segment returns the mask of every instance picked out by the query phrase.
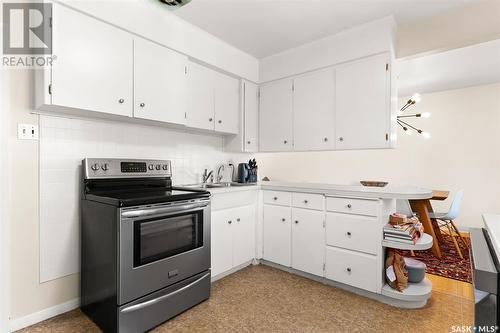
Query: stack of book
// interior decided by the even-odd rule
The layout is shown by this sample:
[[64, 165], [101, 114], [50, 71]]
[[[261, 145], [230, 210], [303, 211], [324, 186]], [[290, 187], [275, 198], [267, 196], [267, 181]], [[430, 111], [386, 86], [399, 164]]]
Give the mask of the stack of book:
[[388, 224], [384, 227], [384, 239], [389, 241], [405, 243], [410, 244], [415, 244], [421, 236], [422, 230], [422, 226], [420, 222], [412, 222], [414, 221], [396, 225]]

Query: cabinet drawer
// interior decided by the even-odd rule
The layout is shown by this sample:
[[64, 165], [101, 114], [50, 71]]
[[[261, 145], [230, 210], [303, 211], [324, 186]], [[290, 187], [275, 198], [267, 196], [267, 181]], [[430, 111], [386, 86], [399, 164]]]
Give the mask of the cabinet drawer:
[[264, 191], [264, 194], [263, 199], [265, 204], [273, 204], [277, 205], [290, 206], [292, 201], [291, 194], [290, 192], [272, 191]]
[[326, 248], [326, 259], [325, 274], [326, 278], [355, 287], [373, 292], [380, 293], [381, 280], [382, 276], [381, 269], [378, 265], [377, 257], [365, 254], [353, 252], [346, 250], [329, 247]]
[[324, 196], [319, 194], [296, 193], [292, 193], [292, 207], [311, 209], [318, 210], [324, 210]]
[[378, 225], [378, 220], [373, 217], [354, 215], [331, 213], [327, 213], [326, 222], [326, 241], [327, 245], [339, 247], [351, 250], [364, 252], [372, 254], [376, 254], [379, 247], [381, 247], [381, 239], [382, 227]]
[[374, 216], [378, 215], [379, 204], [378, 200], [357, 199], [351, 198], [329, 197], [326, 200], [327, 211], [331, 211], [344, 213], [365, 215]]

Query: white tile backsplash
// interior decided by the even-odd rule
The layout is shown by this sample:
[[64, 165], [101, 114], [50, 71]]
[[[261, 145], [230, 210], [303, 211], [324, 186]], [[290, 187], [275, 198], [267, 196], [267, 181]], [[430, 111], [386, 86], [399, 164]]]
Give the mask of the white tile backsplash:
[[81, 161], [86, 157], [171, 159], [174, 185], [188, 184], [200, 182], [203, 169], [215, 170], [220, 163], [232, 162], [236, 165], [249, 159], [249, 154], [223, 152], [223, 138], [215, 135], [189, 133], [160, 127], [100, 120], [75, 119], [42, 115], [40, 119], [40, 278], [42, 282], [79, 272], [80, 263], [79, 256], [79, 210], [81, 171]]

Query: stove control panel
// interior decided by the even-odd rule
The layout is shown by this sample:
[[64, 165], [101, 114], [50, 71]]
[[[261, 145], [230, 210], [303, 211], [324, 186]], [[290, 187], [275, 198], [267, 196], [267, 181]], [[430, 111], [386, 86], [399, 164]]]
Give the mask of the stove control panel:
[[170, 160], [150, 160], [128, 159], [112, 159], [90, 158], [85, 158], [82, 163], [83, 171], [85, 179], [103, 178], [152, 177], [172, 177], [171, 164]]

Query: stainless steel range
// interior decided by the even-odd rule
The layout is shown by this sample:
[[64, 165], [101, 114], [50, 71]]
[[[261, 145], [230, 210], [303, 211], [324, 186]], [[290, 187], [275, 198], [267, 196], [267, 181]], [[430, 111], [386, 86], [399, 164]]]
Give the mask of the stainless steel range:
[[210, 195], [207, 191], [171, 187], [171, 161], [118, 159], [84, 159], [82, 164], [84, 177], [81, 218], [81, 281], [82, 309], [104, 332], [143, 332], [152, 328], [208, 298], [210, 293]]

